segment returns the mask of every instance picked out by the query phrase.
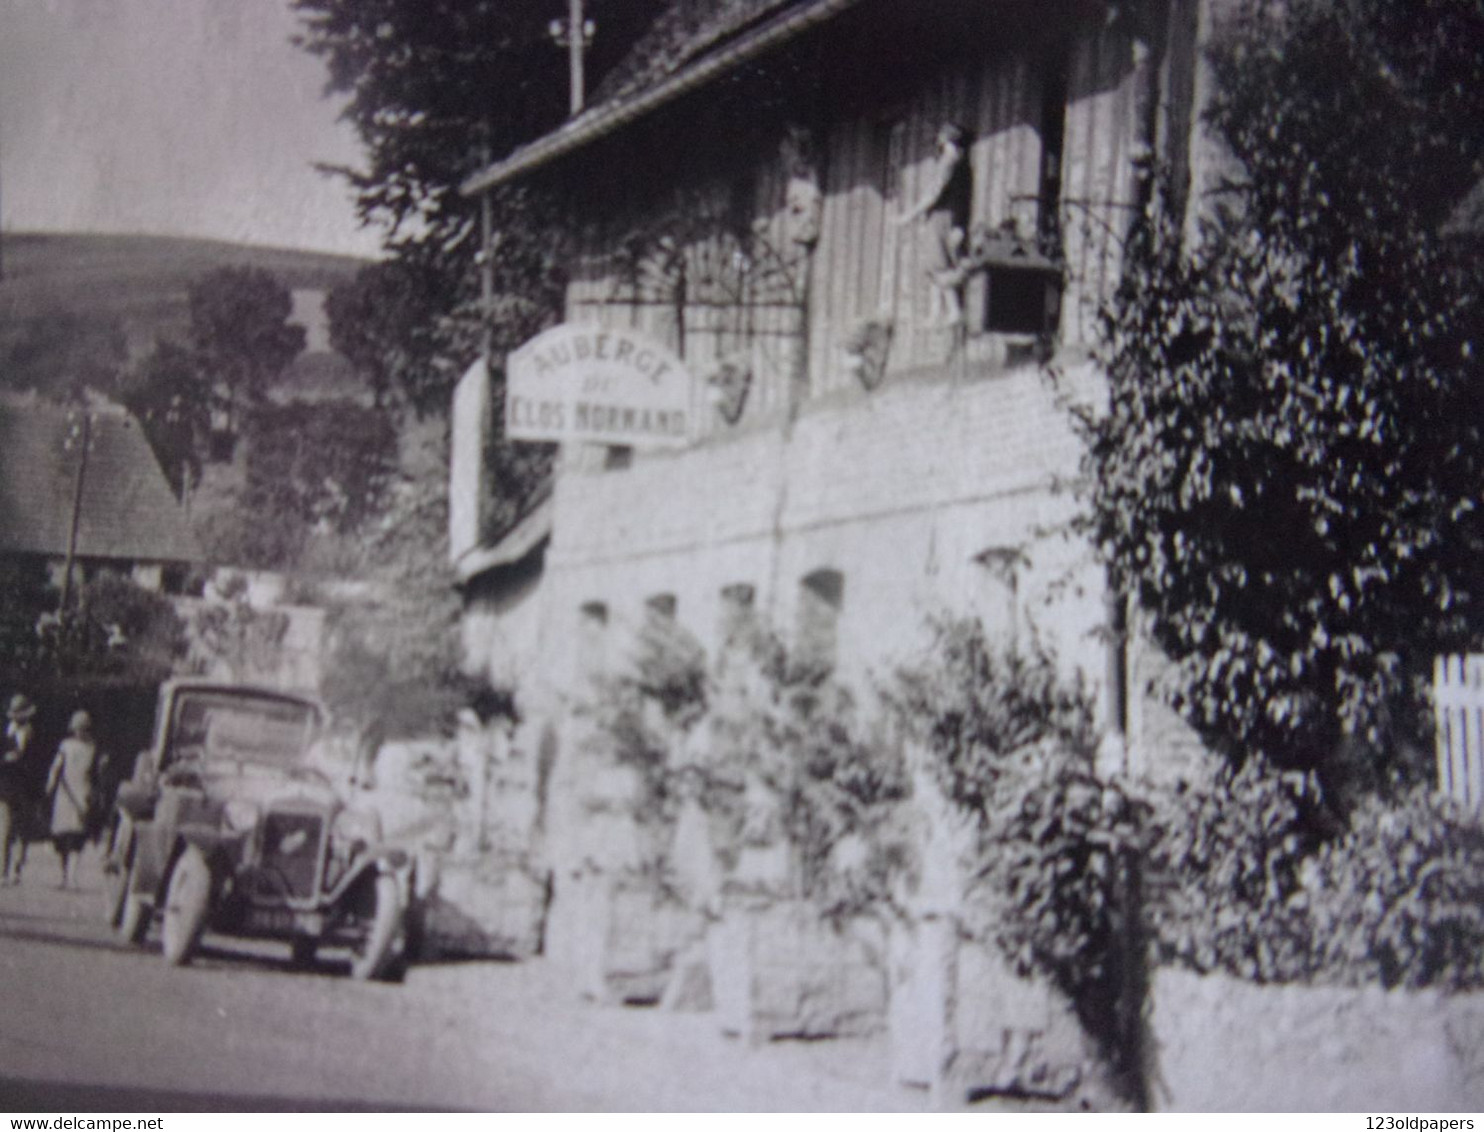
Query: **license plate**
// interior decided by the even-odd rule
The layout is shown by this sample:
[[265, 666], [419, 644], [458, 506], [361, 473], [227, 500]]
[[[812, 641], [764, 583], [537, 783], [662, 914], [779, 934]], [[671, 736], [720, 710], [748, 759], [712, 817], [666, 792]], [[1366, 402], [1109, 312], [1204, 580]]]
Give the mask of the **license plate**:
[[293, 910], [284, 908], [256, 908], [251, 911], [248, 917], [249, 928], [254, 932], [291, 934], [300, 928], [300, 918]]

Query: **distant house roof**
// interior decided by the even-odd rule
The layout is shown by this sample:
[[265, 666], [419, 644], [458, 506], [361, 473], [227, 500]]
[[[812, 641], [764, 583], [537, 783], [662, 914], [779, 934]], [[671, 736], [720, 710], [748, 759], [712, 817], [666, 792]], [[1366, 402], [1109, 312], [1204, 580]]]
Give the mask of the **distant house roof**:
[[799, 0], [671, 0], [618, 65], [605, 74], [592, 93], [591, 100], [595, 105], [631, 97], [673, 74], [708, 49], [730, 38], [780, 9], [796, 4]]
[[[192, 533], [137, 421], [119, 406], [94, 401], [87, 464], [79, 513], [77, 552], [80, 557], [150, 562], [191, 562], [201, 557]], [[61, 557], [67, 552], [79, 457], [78, 410], [32, 398], [0, 396], [0, 553], [30, 553]]]
[[705, 85], [857, 5], [862, 0], [674, 0], [625, 60], [597, 89], [598, 102], [557, 129], [468, 178], [460, 187], [464, 195], [475, 195], [564, 156], [614, 132], [684, 94]]
[[1458, 204], [1442, 226], [1443, 235], [1479, 237], [1484, 234], [1484, 179], [1481, 179]]

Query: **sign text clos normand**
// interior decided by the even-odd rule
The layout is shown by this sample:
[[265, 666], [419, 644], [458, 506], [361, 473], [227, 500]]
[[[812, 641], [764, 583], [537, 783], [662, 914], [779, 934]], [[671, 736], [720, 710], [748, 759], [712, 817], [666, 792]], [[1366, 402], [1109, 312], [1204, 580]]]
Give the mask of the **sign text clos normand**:
[[508, 357], [505, 415], [506, 436], [515, 439], [597, 443], [643, 447], [670, 447], [682, 445], [688, 441], [692, 390], [690, 377], [681, 361], [666, 346], [633, 330], [614, 330], [593, 325], [564, 324], [539, 334]]

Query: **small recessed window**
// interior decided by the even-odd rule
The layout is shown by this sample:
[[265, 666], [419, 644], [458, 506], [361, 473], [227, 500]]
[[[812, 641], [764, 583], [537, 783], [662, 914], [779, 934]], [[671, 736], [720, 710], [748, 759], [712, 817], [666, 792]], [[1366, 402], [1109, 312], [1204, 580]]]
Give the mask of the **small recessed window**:
[[674, 621], [678, 610], [678, 603], [675, 595], [666, 593], [652, 596], [645, 601], [646, 610], [650, 615]]
[[721, 639], [727, 643], [732, 643], [754, 623], [755, 587], [750, 584], [740, 583], [724, 587], [721, 591]]
[[799, 664], [808, 670], [823, 673], [833, 668], [836, 662], [839, 617], [843, 603], [844, 576], [837, 570], [823, 569], [810, 574], [801, 580], [795, 656]]
[[578, 647], [575, 659], [576, 673], [579, 677], [596, 678], [604, 671], [606, 660], [606, 643], [609, 614], [607, 605], [598, 601], [590, 601], [580, 606], [578, 622]]

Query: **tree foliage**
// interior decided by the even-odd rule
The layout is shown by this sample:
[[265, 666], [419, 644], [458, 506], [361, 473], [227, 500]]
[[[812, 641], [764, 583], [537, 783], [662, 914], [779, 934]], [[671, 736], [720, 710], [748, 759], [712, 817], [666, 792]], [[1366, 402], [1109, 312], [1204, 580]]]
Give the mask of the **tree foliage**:
[[[1298, 0], [1278, 5], [1251, 0], [1227, 29], [1212, 55], [1215, 80], [1206, 120], [1231, 153], [1234, 177], [1204, 200], [1198, 238], [1185, 247], [1169, 187], [1161, 185], [1131, 242], [1125, 280], [1105, 320], [1111, 408], [1088, 419], [1092, 526], [1118, 581], [1148, 615], [1157, 641], [1178, 664], [1178, 703], [1207, 735], [1236, 754], [1262, 750], [1282, 766], [1377, 776], [1407, 770], [1404, 741], [1424, 728], [1423, 681], [1435, 652], [1478, 646], [1484, 636], [1484, 520], [1478, 505], [1484, 465], [1484, 388], [1479, 365], [1484, 297], [1479, 235], [1456, 222], [1458, 204], [1484, 175], [1484, 7], [1473, 0]], [[1338, 750], [1361, 755], [1337, 764]]]
[[243, 407], [260, 402], [270, 384], [305, 347], [306, 329], [288, 321], [293, 309], [290, 290], [265, 269], [249, 267], [224, 267], [204, 275], [189, 288], [190, 339], [202, 374], [212, 387], [220, 386], [224, 393], [229, 432], [236, 432]]
[[128, 345], [122, 322], [115, 316], [100, 316], [72, 310], [51, 310], [26, 319], [0, 355], [0, 383], [17, 390], [34, 390], [47, 397], [61, 400], [89, 387], [103, 393], [111, 391], [128, 358]]
[[350, 533], [378, 514], [396, 468], [397, 440], [394, 424], [384, 412], [344, 401], [259, 406], [249, 420], [250, 445], [247, 458], [247, 498], [250, 506], [306, 528]]
[[[295, 42], [326, 63], [329, 93], [349, 96], [344, 114], [367, 146], [367, 166], [362, 170], [340, 169], [358, 193], [358, 207], [363, 220], [385, 225], [393, 237], [410, 234], [422, 243], [445, 244], [470, 236], [478, 209], [457, 196], [456, 186], [482, 162], [504, 155], [521, 143], [560, 125], [567, 112], [567, 56], [551, 39], [549, 21], [566, 15], [565, 5], [532, 0], [294, 0], [304, 29]], [[649, 0], [589, 0], [584, 7], [598, 29], [587, 56], [589, 74], [599, 74], [618, 59], [658, 6]]]
[[150, 352], [124, 378], [121, 399], [141, 425], [161, 468], [178, 496], [200, 481], [204, 451], [211, 424], [210, 391], [202, 376], [195, 353], [179, 343], [161, 337]]
[[[478, 168], [561, 123], [567, 111], [567, 57], [549, 36], [550, 20], [566, 15], [563, 4], [523, 0], [294, 0], [304, 29], [296, 42], [327, 65], [329, 93], [348, 97], [344, 116], [356, 129], [368, 154], [364, 168], [333, 170], [350, 181], [363, 222], [384, 228], [388, 262], [367, 270], [331, 304], [331, 321], [338, 342], [378, 393], [392, 388], [419, 412], [446, 412], [454, 382], [489, 344], [494, 356], [493, 377], [501, 380], [500, 356], [561, 317], [564, 282], [561, 267], [568, 222], [558, 201], [524, 186], [498, 190], [489, 196], [493, 245], [489, 263], [492, 291], [487, 312], [481, 295], [480, 203], [460, 196], [458, 185]], [[598, 28], [587, 57], [588, 75], [595, 78], [620, 58], [659, 5], [648, 0], [587, 0], [586, 11]], [[549, 453], [501, 443], [495, 454], [497, 494], [513, 501], [496, 518], [513, 517], [549, 471]]]
[[384, 406], [395, 389], [416, 392], [424, 374], [436, 365], [439, 320], [449, 303], [448, 281], [424, 264], [404, 259], [393, 259], [366, 265], [351, 279], [334, 286], [326, 297], [325, 307], [331, 347], [348, 359], [371, 390], [375, 407]]
[[366, 525], [359, 539], [363, 560], [358, 572], [379, 590], [374, 602], [350, 604], [338, 610], [334, 618], [334, 645], [326, 667], [323, 692], [335, 713], [362, 729], [396, 737], [452, 731], [457, 712], [490, 692], [462, 670], [457, 625], [462, 604], [447, 553], [447, 424], [439, 419], [430, 419], [403, 429], [397, 467], [376, 520]]
[[108, 681], [148, 685], [169, 677], [184, 659], [188, 645], [185, 626], [168, 597], [142, 588], [126, 577], [105, 571], [81, 587], [76, 604], [61, 612], [57, 608], [57, 591], [48, 585], [43, 572], [15, 560], [0, 563], [0, 676], [11, 686], [36, 687], [68, 683]]

